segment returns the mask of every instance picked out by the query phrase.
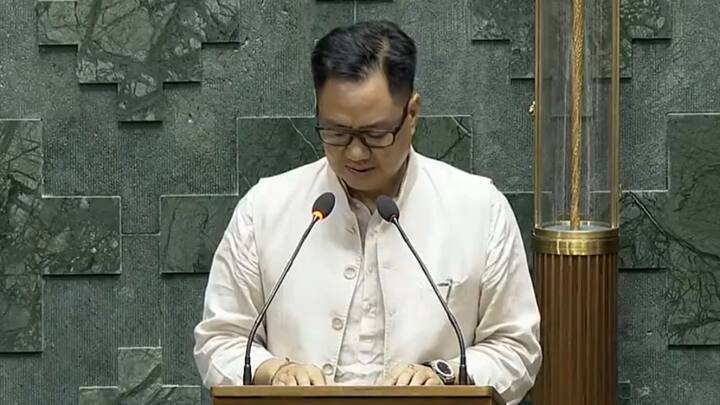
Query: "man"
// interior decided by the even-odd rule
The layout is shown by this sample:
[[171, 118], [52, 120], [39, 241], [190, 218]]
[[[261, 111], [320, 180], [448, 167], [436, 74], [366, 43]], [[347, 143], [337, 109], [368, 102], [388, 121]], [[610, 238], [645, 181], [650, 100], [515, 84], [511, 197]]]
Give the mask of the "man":
[[413, 88], [417, 52], [413, 41], [392, 22], [371, 22], [335, 29], [317, 43], [311, 59], [317, 100], [317, 131], [324, 144], [325, 158], [277, 176], [260, 180], [239, 202], [214, 258], [206, 293], [203, 320], [196, 326], [194, 355], [205, 386], [242, 383], [244, 353], [248, 331], [310, 219], [310, 207], [317, 196], [330, 190], [338, 199], [333, 213], [312, 231], [268, 312], [264, 328], [260, 328], [251, 354], [254, 384], [291, 385], [348, 384], [436, 385], [456, 382], [459, 352], [456, 337], [420, 268], [394, 227], [381, 219], [374, 206], [378, 195], [393, 196], [399, 207], [403, 224], [454, 313], [467, 343], [468, 374], [476, 385], [493, 385], [509, 403], [518, 403], [533, 384], [542, 359], [538, 340], [539, 316], [519, 230], [507, 199], [487, 180], [417, 154], [411, 147], [420, 109], [420, 97]]

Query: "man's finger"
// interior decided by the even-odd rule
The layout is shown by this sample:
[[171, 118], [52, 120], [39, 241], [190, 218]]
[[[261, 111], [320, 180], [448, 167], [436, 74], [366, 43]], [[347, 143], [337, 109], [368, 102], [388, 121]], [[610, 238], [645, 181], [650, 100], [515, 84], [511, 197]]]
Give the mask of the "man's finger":
[[386, 376], [383, 383], [385, 385], [396, 385], [399, 375], [408, 367], [405, 365], [400, 365], [393, 367], [390, 371]]
[[435, 386], [444, 385], [440, 379], [436, 376], [434, 376], [425, 381], [424, 385], [429, 386]]
[[294, 375], [292, 374], [286, 374], [284, 379], [283, 380], [286, 386], [296, 386], [299, 384], [298, 383]]
[[311, 385], [324, 385], [326, 384], [325, 377], [321, 370], [318, 368], [314, 366], [310, 366], [308, 372], [309, 379]]
[[283, 379], [285, 375], [283, 374], [281, 375], [276, 375], [272, 380], [271, 385], [276, 386], [284, 386], [285, 384], [284, 380]]
[[294, 374], [295, 380], [297, 381], [297, 385], [302, 386], [308, 386], [310, 385], [310, 381], [308, 369], [304, 367], [297, 369]]
[[414, 374], [415, 370], [409, 369], [405, 369], [407, 370], [403, 372], [398, 376], [396, 384], [394, 385], [401, 386], [408, 386]]
[[427, 372], [426, 370], [417, 370], [416, 371], [411, 380], [409, 384], [409, 385], [413, 386], [417, 386], [424, 385], [425, 382], [431, 377]]

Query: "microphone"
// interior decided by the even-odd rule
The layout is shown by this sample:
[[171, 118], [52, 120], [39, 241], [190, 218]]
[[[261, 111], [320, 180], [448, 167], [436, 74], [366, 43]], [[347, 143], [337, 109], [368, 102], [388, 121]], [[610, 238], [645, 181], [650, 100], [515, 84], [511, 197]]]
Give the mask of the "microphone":
[[438, 300], [441, 304], [452, 326], [457, 337], [460, 350], [459, 381], [459, 385], [467, 385], [467, 370], [466, 349], [462, 333], [455, 317], [446, 303], [442, 298], [441, 294], [437, 286], [419, 255], [414, 248], [399, 222], [399, 208], [393, 200], [385, 195], [381, 195], [376, 200], [376, 206], [380, 215], [384, 220], [393, 224], [398, 230], [402, 238], [407, 245], [419, 264], [424, 274], [431, 286]]
[[244, 361], [243, 385], [252, 385], [251, 356], [251, 348], [257, 331], [265, 316], [268, 309], [279, 289], [298, 253], [303, 244], [316, 223], [328, 217], [334, 208], [335, 202], [335, 197], [333, 193], [327, 192], [319, 196], [315, 201], [312, 208], [312, 220], [300, 239], [298, 244], [287, 263], [277, 282], [270, 293], [269, 296], [257, 317], [253, 325], [247, 340]]

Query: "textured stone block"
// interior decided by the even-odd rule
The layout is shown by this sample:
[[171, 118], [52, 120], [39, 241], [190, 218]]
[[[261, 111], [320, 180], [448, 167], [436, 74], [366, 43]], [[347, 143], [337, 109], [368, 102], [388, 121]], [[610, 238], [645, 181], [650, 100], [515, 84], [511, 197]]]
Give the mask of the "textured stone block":
[[619, 273], [617, 310], [618, 322], [618, 379], [625, 382], [619, 388], [620, 399], [630, 404], [649, 404], [670, 403], [663, 400], [668, 393], [674, 389], [672, 383], [664, 387], [664, 375], [667, 371], [668, 362], [667, 355], [666, 306], [667, 275], [665, 271], [624, 271]]
[[172, 384], [201, 384], [201, 377], [194, 365], [193, 350], [194, 343], [193, 330], [202, 318], [203, 303], [207, 281], [207, 274], [197, 273], [193, 274], [176, 274], [165, 276], [163, 288], [163, 309], [164, 317], [162, 341], [163, 345], [163, 363], [165, 367], [165, 382]]
[[152, 345], [161, 340], [163, 317], [161, 289], [163, 285], [159, 272], [159, 255], [158, 251], [159, 239], [158, 235], [123, 235], [122, 240], [123, 256], [122, 271], [117, 287], [117, 297], [119, 305], [116, 311], [119, 316], [119, 322], [124, 326], [120, 331], [119, 346], [144, 345]]
[[195, 2], [172, 1], [168, 2], [138, 3], [113, 0], [80, 0], [75, 3], [69, 2], [41, 1], [38, 5], [38, 33], [40, 45], [78, 45], [77, 77], [80, 83], [118, 83], [118, 105], [121, 121], [162, 121], [164, 112], [163, 84], [170, 82], [199, 82], [202, 77], [201, 47], [203, 43], [222, 42], [238, 42], [239, 0], [224, 1], [210, 0]]
[[209, 272], [215, 251], [229, 222], [238, 200], [236, 196], [189, 196], [187, 197], [162, 197], [161, 202], [161, 224], [160, 241], [161, 271], [165, 273], [180, 273]]
[[43, 306], [44, 347], [41, 364], [35, 370], [28, 386], [18, 398], [25, 398], [31, 392], [38, 391], [41, 399], [30, 404], [75, 404], [79, 402], [79, 386], [107, 387], [113, 386], [117, 380], [117, 358], [116, 351], [122, 336], [131, 333], [123, 328], [134, 325], [123, 323], [123, 302], [119, 296], [121, 276], [44, 277]]
[[532, 270], [533, 266], [532, 233], [534, 226], [534, 197], [532, 193], [507, 193], [506, 196], [512, 208], [522, 235], [523, 242], [528, 260], [529, 266]]
[[[487, 41], [506, 40], [510, 41], [510, 77], [516, 79], [530, 79], [534, 77], [534, 47], [535, 33], [534, 0], [470, 0], [472, 41]], [[631, 78], [633, 55], [632, 41], [638, 39], [670, 39], [672, 34], [672, 8], [669, 0], [621, 0], [621, 76]], [[587, 2], [586, 14], [597, 13], [592, 15], [608, 22], [611, 14], [610, 1]], [[596, 2], [602, 7], [588, 8]], [[609, 62], [604, 70], [605, 74], [609, 74]], [[603, 30], [609, 34], [609, 30], [604, 25]], [[610, 36], [605, 39], [610, 42]], [[586, 26], [586, 30], [592, 29]]]
[[158, 347], [134, 347], [124, 348], [120, 347], [118, 351], [118, 373], [119, 383], [118, 387], [80, 387], [80, 403], [108, 405], [150, 405], [171, 404], [194, 405], [200, 402], [201, 392], [199, 386], [162, 385], [162, 349]]

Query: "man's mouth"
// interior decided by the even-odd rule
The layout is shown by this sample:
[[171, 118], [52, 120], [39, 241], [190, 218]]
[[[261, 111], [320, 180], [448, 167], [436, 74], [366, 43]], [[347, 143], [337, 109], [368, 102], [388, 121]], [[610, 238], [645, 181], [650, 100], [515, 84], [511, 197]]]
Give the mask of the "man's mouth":
[[359, 168], [348, 166], [347, 165], [348, 170], [352, 172], [352, 173], [361, 174], [365, 174], [369, 172], [374, 169], [371, 167]]

